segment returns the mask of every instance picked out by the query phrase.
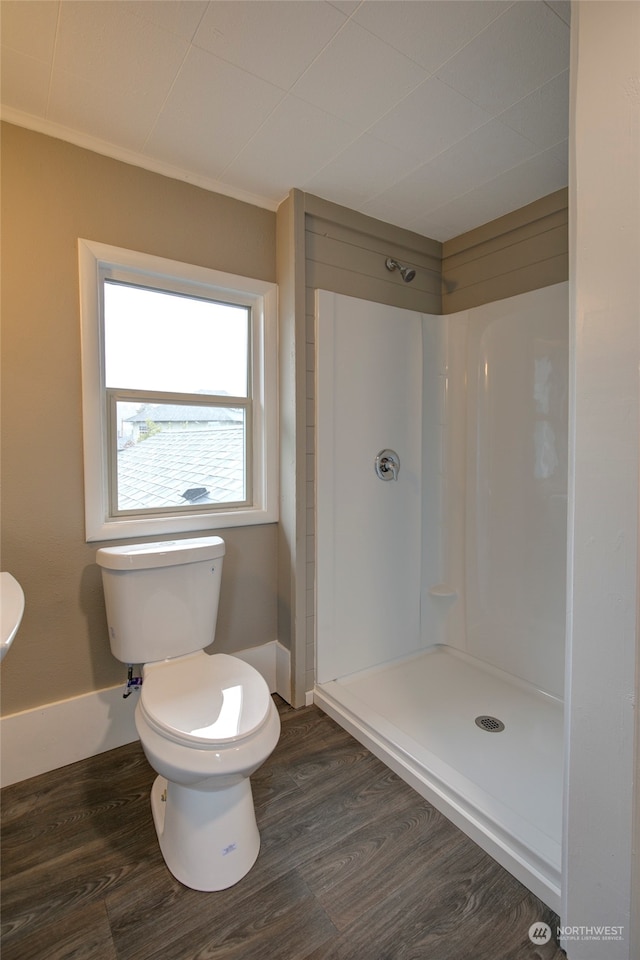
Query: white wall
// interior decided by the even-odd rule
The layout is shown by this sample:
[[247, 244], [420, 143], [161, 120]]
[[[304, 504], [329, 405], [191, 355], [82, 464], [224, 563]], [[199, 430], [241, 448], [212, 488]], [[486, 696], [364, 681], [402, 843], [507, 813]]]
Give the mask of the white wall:
[[570, 674], [567, 689], [568, 757], [564, 841], [563, 925], [576, 927], [603, 924], [624, 927], [623, 940], [605, 943], [597, 940], [565, 939], [569, 960], [630, 960], [640, 955], [640, 942], [632, 943], [633, 929], [638, 933], [639, 893], [637, 866], [638, 830], [637, 724], [638, 670], [638, 470], [640, 313], [640, 3], [592, 2], [572, 4], [572, 151], [570, 167], [570, 228], [573, 355], [571, 469], [569, 523], [568, 633]]
[[[316, 433], [317, 547], [317, 681], [324, 682], [412, 652], [419, 644], [421, 541], [422, 316], [417, 313], [319, 290], [316, 331], [317, 357]], [[402, 463], [397, 481], [381, 481], [374, 471], [375, 456], [385, 447], [396, 450]]]
[[[454, 333], [461, 322], [466, 335], [466, 414], [463, 440], [466, 453], [466, 491], [462, 506], [465, 514], [464, 577], [466, 612], [465, 649], [471, 654], [562, 698], [564, 686], [567, 474], [568, 324], [568, 284], [561, 283], [447, 317]], [[461, 424], [451, 423], [451, 443], [457, 443]], [[465, 384], [453, 388], [464, 391]]]

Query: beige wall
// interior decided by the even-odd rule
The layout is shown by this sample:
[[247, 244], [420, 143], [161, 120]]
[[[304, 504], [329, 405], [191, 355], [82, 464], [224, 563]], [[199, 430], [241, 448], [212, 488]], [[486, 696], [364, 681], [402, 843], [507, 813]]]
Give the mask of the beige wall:
[[[402, 228], [383, 222], [306, 193], [305, 200], [306, 284], [308, 290], [323, 289], [362, 299], [427, 313], [441, 313], [441, 270], [442, 244]], [[391, 272], [384, 265], [388, 256], [415, 269], [415, 278], [409, 283], [404, 282], [397, 271]]]
[[448, 314], [510, 297], [565, 281], [568, 277], [568, 190], [564, 188], [444, 243], [442, 265], [442, 313]]
[[[117, 684], [124, 678], [124, 669], [109, 653], [99, 572], [94, 561], [97, 544], [85, 544], [84, 525], [77, 241], [80, 237], [275, 282], [275, 213], [137, 168], [9, 124], [2, 124], [2, 549], [0, 564], [21, 582], [26, 596], [26, 612], [14, 645], [1, 666], [2, 712], [6, 714]], [[231, 651], [277, 639], [277, 527], [273, 524], [221, 531], [227, 545], [216, 649]]]
[[306, 466], [305, 351], [304, 278], [304, 194], [294, 189], [279, 208], [277, 214], [277, 264], [279, 288], [279, 378], [280, 464], [279, 481], [280, 509], [278, 529], [278, 617], [279, 641], [291, 651], [291, 702], [295, 707], [303, 706], [308, 688], [306, 670], [306, 563], [306, 498], [305, 485]]

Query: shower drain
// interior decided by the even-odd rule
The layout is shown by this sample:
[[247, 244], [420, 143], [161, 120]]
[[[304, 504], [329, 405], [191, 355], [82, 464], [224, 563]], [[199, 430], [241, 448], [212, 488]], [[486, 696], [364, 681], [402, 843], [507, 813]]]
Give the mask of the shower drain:
[[495, 717], [487, 715], [482, 715], [475, 718], [475, 724], [482, 729], [488, 732], [502, 732], [505, 728], [504, 723]]

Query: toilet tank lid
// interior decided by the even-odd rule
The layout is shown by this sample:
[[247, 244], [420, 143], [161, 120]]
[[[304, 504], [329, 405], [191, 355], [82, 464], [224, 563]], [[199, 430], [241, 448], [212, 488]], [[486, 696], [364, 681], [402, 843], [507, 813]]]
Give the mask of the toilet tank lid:
[[101, 548], [97, 551], [96, 560], [101, 567], [117, 570], [145, 569], [184, 564], [223, 557], [225, 553], [225, 544], [221, 537], [213, 536], [179, 540], [125, 545]]

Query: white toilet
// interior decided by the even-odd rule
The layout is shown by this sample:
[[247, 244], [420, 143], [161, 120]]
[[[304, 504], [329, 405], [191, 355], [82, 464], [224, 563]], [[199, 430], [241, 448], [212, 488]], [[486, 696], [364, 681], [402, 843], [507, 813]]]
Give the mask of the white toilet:
[[102, 548], [97, 551], [97, 563], [101, 566], [111, 647], [114, 656], [128, 664], [143, 664], [143, 680], [135, 713], [136, 727], [148, 761], [158, 774], [151, 792], [151, 805], [160, 847], [168, 868], [179, 881], [194, 890], [211, 891], [224, 889], [238, 882], [254, 865], [260, 844], [249, 778], [276, 747], [280, 732], [279, 716], [264, 679], [254, 668], [235, 657], [204, 652], [214, 639], [225, 544], [218, 536], [177, 541]]

